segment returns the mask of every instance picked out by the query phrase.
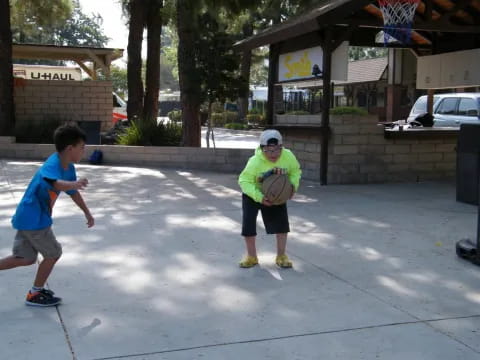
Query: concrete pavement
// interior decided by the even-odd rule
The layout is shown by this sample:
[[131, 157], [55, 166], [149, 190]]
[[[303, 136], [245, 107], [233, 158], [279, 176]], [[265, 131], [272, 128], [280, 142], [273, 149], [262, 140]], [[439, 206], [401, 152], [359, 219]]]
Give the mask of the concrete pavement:
[[[232, 130], [224, 128], [213, 128], [215, 143], [216, 148], [229, 148], [254, 149], [258, 147], [261, 130], [249, 130], [247, 131], [243, 130]], [[205, 148], [207, 147], [206, 136], [207, 127], [202, 127], [201, 135], [201, 139], [202, 147]], [[212, 138], [210, 136], [210, 147], [213, 148]]]
[[[265, 235], [260, 221], [258, 243], [261, 266], [247, 270], [238, 268], [237, 262], [245, 250], [239, 232], [241, 221], [241, 201], [235, 175], [143, 168], [79, 165], [77, 173], [91, 181], [83, 195], [97, 220], [95, 228], [87, 229], [82, 214], [64, 194], [56, 204], [54, 231], [64, 247], [64, 254], [49, 281], [49, 286], [64, 298], [64, 304], [56, 308], [37, 309], [25, 306], [23, 302], [26, 291], [31, 285], [36, 267], [30, 267], [0, 272], [0, 359], [68, 359], [91, 360], [108, 359], [151, 360], [296, 359], [300, 360], [405, 359], [458, 359], [471, 360], [480, 358], [480, 269], [455, 257], [454, 245], [459, 238], [475, 236], [477, 210], [474, 206], [455, 202], [455, 187], [450, 184], [433, 183], [336, 186], [320, 187], [317, 183], [303, 182], [300, 193], [289, 204], [292, 232], [289, 237], [288, 252], [294, 263], [293, 270], [279, 270], [274, 265], [274, 237]], [[0, 160], [0, 256], [9, 255], [14, 233], [10, 226], [10, 218], [29, 180], [39, 163]]]

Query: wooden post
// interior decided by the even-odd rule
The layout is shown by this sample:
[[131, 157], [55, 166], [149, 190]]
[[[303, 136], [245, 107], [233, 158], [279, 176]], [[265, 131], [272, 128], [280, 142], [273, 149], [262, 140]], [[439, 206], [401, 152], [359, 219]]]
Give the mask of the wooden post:
[[323, 53], [323, 96], [322, 107], [321, 130], [321, 136], [320, 181], [321, 185], [327, 185], [328, 179], [328, 150], [330, 130], [329, 121], [331, 98], [331, 71], [332, 49], [332, 31], [328, 26], [325, 31], [324, 41], [322, 45]]
[[274, 120], [275, 98], [275, 90], [274, 88], [275, 84], [278, 80], [278, 56], [279, 58], [278, 49], [278, 44], [270, 44], [269, 59], [268, 84], [267, 107], [267, 117], [266, 122], [268, 125], [272, 125]]
[[432, 115], [433, 115], [434, 96], [435, 89], [430, 89], [428, 90], [427, 91], [427, 112]]

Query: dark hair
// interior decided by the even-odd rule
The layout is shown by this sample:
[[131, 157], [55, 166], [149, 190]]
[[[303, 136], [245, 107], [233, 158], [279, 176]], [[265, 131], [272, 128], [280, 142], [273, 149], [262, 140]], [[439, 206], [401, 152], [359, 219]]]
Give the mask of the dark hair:
[[70, 145], [77, 145], [81, 141], [86, 141], [86, 136], [85, 132], [81, 129], [74, 123], [67, 123], [60, 126], [55, 130], [54, 135], [54, 141], [57, 152], [61, 152], [64, 150]]

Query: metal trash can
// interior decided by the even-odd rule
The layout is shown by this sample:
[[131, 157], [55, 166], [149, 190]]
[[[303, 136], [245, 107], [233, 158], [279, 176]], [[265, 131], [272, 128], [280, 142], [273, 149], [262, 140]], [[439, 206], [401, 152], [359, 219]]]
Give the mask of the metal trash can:
[[460, 128], [457, 144], [456, 180], [456, 201], [477, 205], [478, 205], [479, 188], [480, 158], [480, 125], [470, 124], [462, 124]]
[[99, 121], [80, 121], [79, 120], [78, 125], [86, 134], [86, 144], [91, 145], [98, 145], [101, 143], [100, 138], [100, 134], [101, 122]]

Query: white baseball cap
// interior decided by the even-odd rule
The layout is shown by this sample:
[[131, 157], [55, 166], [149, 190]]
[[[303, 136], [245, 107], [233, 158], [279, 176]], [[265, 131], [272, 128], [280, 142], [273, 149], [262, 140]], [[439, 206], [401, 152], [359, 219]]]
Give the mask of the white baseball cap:
[[275, 145], [282, 145], [282, 137], [279, 131], [272, 129], [267, 129], [262, 132], [260, 136], [260, 145], [263, 146], [270, 145], [268, 144], [272, 139], [276, 140], [277, 144]]

